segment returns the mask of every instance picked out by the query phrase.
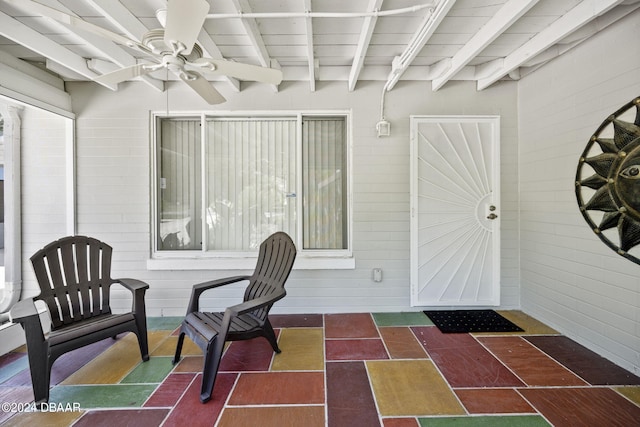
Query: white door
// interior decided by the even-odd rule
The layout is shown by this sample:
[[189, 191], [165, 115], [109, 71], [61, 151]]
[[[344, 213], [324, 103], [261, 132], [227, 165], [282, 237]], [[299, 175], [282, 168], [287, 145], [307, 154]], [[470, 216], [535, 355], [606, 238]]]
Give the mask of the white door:
[[499, 140], [500, 119], [496, 116], [412, 116], [410, 121], [411, 141], [411, 305], [416, 306], [495, 306], [500, 304], [500, 201]]

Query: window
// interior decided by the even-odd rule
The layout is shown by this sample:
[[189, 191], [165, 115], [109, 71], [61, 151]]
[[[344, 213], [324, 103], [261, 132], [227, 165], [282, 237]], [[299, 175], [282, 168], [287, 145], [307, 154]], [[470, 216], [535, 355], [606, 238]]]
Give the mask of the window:
[[346, 115], [297, 115], [292, 116], [238, 117], [160, 117], [156, 119], [156, 174], [155, 255], [221, 255], [254, 253], [267, 236], [276, 231], [284, 231], [291, 235], [300, 250], [311, 255], [343, 255], [349, 251], [348, 121]]

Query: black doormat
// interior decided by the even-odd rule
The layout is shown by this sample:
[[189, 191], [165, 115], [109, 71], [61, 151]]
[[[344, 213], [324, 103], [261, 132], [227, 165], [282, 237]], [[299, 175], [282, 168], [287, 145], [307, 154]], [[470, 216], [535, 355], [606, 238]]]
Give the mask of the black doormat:
[[458, 333], [481, 332], [522, 332], [522, 329], [493, 310], [440, 310], [436, 311], [423, 311], [443, 333]]

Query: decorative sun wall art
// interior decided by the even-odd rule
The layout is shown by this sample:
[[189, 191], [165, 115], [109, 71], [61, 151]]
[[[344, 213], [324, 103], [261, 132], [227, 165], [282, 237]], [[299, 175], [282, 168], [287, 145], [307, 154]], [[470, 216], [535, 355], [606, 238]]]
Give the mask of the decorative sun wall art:
[[640, 97], [637, 97], [606, 118], [591, 137], [584, 150], [578, 164], [575, 183], [576, 195], [581, 213], [596, 235], [608, 246], [622, 256], [640, 265], [640, 197]]

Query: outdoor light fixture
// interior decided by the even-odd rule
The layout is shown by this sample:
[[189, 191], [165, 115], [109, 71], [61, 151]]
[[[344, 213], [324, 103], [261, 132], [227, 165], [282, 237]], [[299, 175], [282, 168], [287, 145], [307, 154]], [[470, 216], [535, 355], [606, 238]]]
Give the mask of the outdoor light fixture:
[[376, 125], [377, 136], [380, 137], [386, 136], [390, 136], [390, 128], [391, 126], [389, 122], [384, 119], [384, 117], [382, 117], [382, 118]]

